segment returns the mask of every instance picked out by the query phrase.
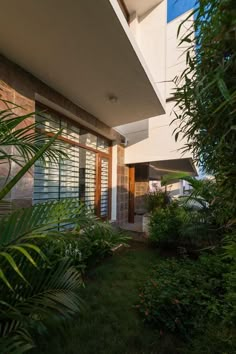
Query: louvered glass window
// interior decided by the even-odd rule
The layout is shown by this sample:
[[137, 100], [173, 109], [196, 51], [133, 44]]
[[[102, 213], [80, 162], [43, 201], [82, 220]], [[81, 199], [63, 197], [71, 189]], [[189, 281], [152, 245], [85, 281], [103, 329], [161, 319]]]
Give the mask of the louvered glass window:
[[34, 170], [34, 201], [35, 203], [39, 202], [43, 202], [49, 200], [55, 200], [59, 199], [59, 168], [58, 164], [54, 164], [47, 161], [45, 164], [41, 162], [36, 162]]
[[[108, 217], [109, 204], [109, 141], [106, 139], [89, 132], [84, 128], [78, 127], [72, 123], [65, 120], [55, 113], [43, 113], [43, 118], [39, 115], [35, 118], [40, 124], [40, 129], [46, 132], [54, 132], [59, 129], [63, 128], [60, 145], [64, 147], [69, 159], [61, 159], [58, 163], [51, 163], [47, 160], [45, 164], [41, 162], [36, 162], [34, 172], [34, 203], [43, 202], [49, 200], [57, 200], [65, 198], [78, 198], [81, 200], [101, 217]], [[107, 154], [108, 157], [102, 157]], [[96, 183], [100, 184], [97, 187]]]
[[79, 175], [80, 187], [79, 198], [94, 211], [95, 211], [96, 189], [96, 153], [87, 150], [82, 148], [80, 148], [80, 177]]
[[109, 160], [106, 158], [101, 158], [101, 194], [100, 209], [100, 213], [101, 217], [107, 217], [108, 215], [109, 195], [109, 182], [108, 178], [109, 174]]
[[65, 150], [68, 156], [68, 159], [64, 159], [60, 162], [59, 166], [60, 178], [60, 191], [59, 199], [66, 198], [74, 198], [79, 197], [79, 193], [80, 185], [79, 187], [80, 165], [80, 158], [79, 147], [68, 144], [64, 144]]

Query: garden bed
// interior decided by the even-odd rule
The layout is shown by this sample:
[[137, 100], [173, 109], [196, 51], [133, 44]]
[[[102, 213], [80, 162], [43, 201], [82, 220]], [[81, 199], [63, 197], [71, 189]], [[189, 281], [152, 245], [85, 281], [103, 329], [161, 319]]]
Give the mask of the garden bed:
[[84, 354], [99, 353], [104, 354], [123, 353], [132, 354], [143, 353], [147, 354], [154, 353], [173, 354], [178, 353], [177, 348], [180, 342], [173, 336], [160, 337], [159, 331], [154, 330], [144, 324], [141, 317], [135, 307], [139, 294], [139, 289], [145, 281], [153, 264], [157, 264], [159, 258], [158, 251], [150, 248], [147, 245], [136, 242], [131, 242], [130, 247], [119, 251], [119, 252], [111, 257], [106, 258], [101, 264], [89, 270], [86, 277], [86, 287], [81, 292], [81, 296], [85, 302], [85, 306], [81, 314], [73, 322], [67, 323], [62, 333], [52, 332], [47, 342], [41, 343], [39, 348], [33, 352], [36, 354], [75, 354], [80, 353]]

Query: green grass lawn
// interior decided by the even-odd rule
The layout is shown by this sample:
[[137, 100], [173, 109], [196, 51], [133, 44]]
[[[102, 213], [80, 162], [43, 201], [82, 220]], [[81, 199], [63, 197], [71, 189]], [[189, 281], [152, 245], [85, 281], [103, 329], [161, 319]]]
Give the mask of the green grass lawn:
[[72, 322], [68, 325], [64, 331], [64, 335], [60, 333], [52, 334], [47, 343], [41, 343], [41, 349], [33, 352], [39, 354], [98, 354], [102, 353], [107, 354], [125, 354], [144, 353], [173, 354], [177, 353], [175, 340], [167, 336], [160, 338], [159, 333], [145, 325], [134, 307], [139, 295], [139, 288], [148, 275], [150, 268], [157, 262], [159, 257], [157, 251], [141, 246], [127, 249], [109, 258], [89, 272], [86, 282], [86, 287], [81, 292], [81, 296], [85, 301], [86, 304], [81, 314]]

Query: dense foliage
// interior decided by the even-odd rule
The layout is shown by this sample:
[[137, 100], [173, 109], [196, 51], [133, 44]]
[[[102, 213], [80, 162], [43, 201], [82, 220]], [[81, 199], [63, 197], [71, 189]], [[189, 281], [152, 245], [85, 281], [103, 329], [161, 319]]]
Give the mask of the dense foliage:
[[[19, 115], [15, 113], [17, 109], [22, 108], [8, 101], [1, 99], [1, 91], [0, 94], [0, 105], [6, 108], [0, 110], [0, 165], [3, 169], [4, 173], [1, 177], [1, 185], [3, 186], [0, 191], [0, 201], [2, 201], [16, 184], [34, 164], [37, 160], [53, 162], [57, 162], [61, 158], [67, 157], [64, 149], [57, 138], [61, 131], [54, 131], [54, 136], [48, 137], [39, 130], [39, 124], [36, 122], [32, 122], [35, 112]], [[17, 171], [16, 167], [12, 172], [12, 163], [19, 167]]]
[[[93, 214], [78, 199], [67, 199], [38, 204], [29, 208], [15, 210], [11, 208], [11, 203], [2, 200], [38, 159], [55, 162], [67, 156], [56, 139], [61, 132], [55, 131], [53, 138], [48, 138], [37, 130], [37, 122], [29, 125], [28, 118], [32, 118], [33, 114], [18, 116], [14, 113], [15, 105], [3, 101], [8, 107], [0, 112], [0, 164], [9, 169], [0, 192], [0, 209], [1, 213], [0, 222], [0, 301], [1, 305], [0, 318], [0, 353], [23, 353], [32, 349], [35, 345], [35, 339], [46, 333], [53, 327], [59, 327], [64, 320], [73, 316], [81, 310], [81, 302], [79, 291], [83, 283], [82, 272], [90, 262], [103, 257], [110, 252], [113, 247], [126, 242], [127, 237], [113, 230], [110, 225], [99, 223]], [[11, 169], [12, 161], [20, 167], [15, 175], [11, 176]], [[70, 234], [69, 229], [75, 230]]]
[[[235, 276], [236, 272], [236, 245], [235, 241], [236, 195], [236, 44], [236, 2], [232, 0], [198, 0], [196, 8], [179, 27], [180, 45], [186, 47], [186, 68], [180, 77], [176, 78], [176, 88], [173, 94], [173, 99], [176, 103], [174, 123], [178, 125], [175, 131], [175, 140], [184, 137], [186, 142], [184, 151], [190, 151], [198, 165], [202, 165], [206, 173], [213, 176], [213, 180], [200, 181], [187, 177], [193, 189], [190, 195], [179, 200], [175, 208], [160, 209], [155, 211], [151, 217], [150, 230], [152, 240], [161, 246], [165, 243], [188, 247], [189, 243], [197, 247], [200, 258], [192, 262], [187, 258], [180, 260], [166, 260], [158, 264], [141, 290], [140, 301], [137, 306], [146, 321], [158, 328], [161, 334], [167, 331], [175, 332], [189, 339], [189, 344], [180, 352], [187, 353], [234, 353], [236, 349], [235, 336], [236, 302]], [[214, 255], [209, 253], [201, 257], [202, 248], [214, 250]], [[179, 208], [184, 211], [179, 219]], [[190, 20], [194, 14], [194, 21]]]
[[[4, 353], [23, 353], [34, 346], [34, 336], [39, 335], [46, 331], [53, 323], [58, 324], [64, 319], [71, 317], [80, 310], [81, 302], [78, 291], [83, 283], [81, 273], [91, 262], [102, 258], [111, 251], [113, 247], [126, 242], [126, 236], [112, 229], [110, 225], [99, 223], [86, 207], [77, 200], [67, 199], [57, 202], [49, 202], [37, 205], [31, 208], [22, 209], [0, 219], [1, 236], [0, 241], [0, 300], [1, 304], [0, 323], [0, 351]], [[74, 232], [63, 230], [63, 225], [73, 223], [75, 228]]]
[[147, 193], [145, 197], [147, 209], [148, 212], [152, 212], [155, 210], [165, 208], [170, 202], [170, 194], [169, 196], [168, 192], [163, 192], [162, 190], [156, 189], [157, 190]]
[[181, 243], [181, 238], [180, 229], [184, 221], [184, 218], [186, 214], [184, 208], [180, 207], [177, 202], [172, 201], [166, 208], [161, 208], [154, 210], [151, 215], [150, 222], [150, 241], [154, 244], [161, 247], [168, 247], [181, 246], [182, 242]]
[[85, 228], [79, 221], [73, 230], [66, 231], [66, 230], [60, 233], [60, 237], [55, 237], [54, 233], [51, 235], [49, 234], [45, 242], [43, 242], [41, 247], [44, 253], [52, 262], [56, 262], [60, 259], [65, 257], [69, 258], [76, 269], [81, 271], [82, 274], [89, 268], [106, 257], [112, 254], [112, 250], [120, 245], [126, 245], [130, 237], [123, 231], [112, 227], [109, 223], [101, 222], [94, 218], [89, 217]]
[[230, 263], [222, 260], [218, 255], [209, 254], [201, 257], [197, 262], [186, 259], [178, 260], [172, 259], [159, 261], [152, 271], [149, 278], [141, 289], [139, 302], [136, 306], [144, 318], [146, 322], [158, 328], [162, 335], [167, 332], [174, 332], [190, 340], [192, 335], [203, 334], [207, 323], [215, 323], [220, 322], [231, 328], [233, 322], [231, 316], [234, 306], [233, 301], [226, 301], [227, 291], [227, 276], [230, 271]]
[[[221, 192], [218, 189], [217, 183], [213, 180], [206, 180], [208, 179], [198, 180], [189, 176], [184, 176], [183, 179], [187, 180], [191, 187], [191, 191], [187, 196], [183, 196], [171, 201], [165, 208], [156, 209], [151, 213], [150, 224], [150, 240], [159, 247], [186, 247], [187, 249], [196, 248], [203, 248], [203, 247], [220, 245], [228, 228], [228, 216], [231, 212], [226, 210], [222, 204]], [[170, 175], [165, 178], [168, 182], [172, 177], [176, 178], [176, 173], [174, 176]]]
[[[236, 63], [236, 4], [235, 0], [198, 0], [198, 5], [194, 12], [195, 19], [189, 29], [190, 16], [182, 23], [178, 33], [184, 33], [180, 39], [180, 44], [186, 47], [186, 54], [187, 68], [176, 81], [177, 87], [174, 93], [174, 99], [177, 105], [175, 122], [179, 125], [176, 131], [176, 139], [183, 135], [187, 140], [184, 151], [191, 151], [196, 161], [202, 164], [207, 173], [213, 174], [216, 178], [218, 184], [222, 190], [222, 197], [224, 202], [231, 211], [231, 217], [234, 218], [236, 214], [236, 191], [235, 187], [236, 181]], [[191, 40], [194, 33], [195, 41]]]
[[[0, 352], [23, 353], [34, 346], [34, 337], [47, 333], [47, 328], [51, 328], [52, 324], [59, 325], [63, 320], [71, 317], [80, 311], [81, 301], [79, 294], [79, 289], [83, 283], [82, 274], [86, 268], [111, 252], [112, 248], [118, 245], [126, 243], [128, 238], [122, 233], [113, 229], [111, 225], [99, 222], [89, 211], [86, 207], [77, 200], [67, 199], [57, 202], [49, 202], [15, 212], [10, 215], [0, 219], [1, 236], [0, 241], [0, 267], [1, 271], [0, 294], [0, 299], [2, 310], [0, 316]], [[74, 231], [69, 232], [61, 226], [70, 223], [74, 223]]]

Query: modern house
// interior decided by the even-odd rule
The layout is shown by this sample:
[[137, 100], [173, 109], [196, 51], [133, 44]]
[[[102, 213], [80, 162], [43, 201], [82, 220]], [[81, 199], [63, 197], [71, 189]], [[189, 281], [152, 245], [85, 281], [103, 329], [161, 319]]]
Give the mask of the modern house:
[[[33, 170], [22, 179], [11, 193], [10, 198], [19, 205], [26, 206], [33, 203], [70, 197], [79, 198], [91, 207], [98, 216], [122, 224], [133, 221], [151, 181], [159, 181], [162, 175], [174, 171], [185, 171], [195, 175], [196, 171], [190, 154], [182, 155], [178, 149], [183, 145], [183, 141], [176, 143], [172, 134], [174, 127], [168, 126], [173, 118], [171, 114], [174, 104], [171, 95], [173, 77], [182, 71], [185, 65], [185, 60], [181, 55], [183, 49], [178, 48], [176, 36], [178, 26], [182, 18], [190, 8], [184, 8], [177, 18], [173, 18], [167, 24], [167, 0], [43, 0], [39, 1], [21, 0], [3, 0], [1, 4], [0, 23], [0, 84], [2, 97], [22, 107], [15, 110], [18, 114], [36, 111], [43, 113], [47, 120], [44, 126], [46, 133], [52, 132], [54, 128], [65, 128], [60, 138], [71, 158], [56, 165], [37, 163]], [[40, 121], [40, 115], [36, 114], [35, 119]], [[0, 170], [1, 177], [4, 178], [4, 171]]]

